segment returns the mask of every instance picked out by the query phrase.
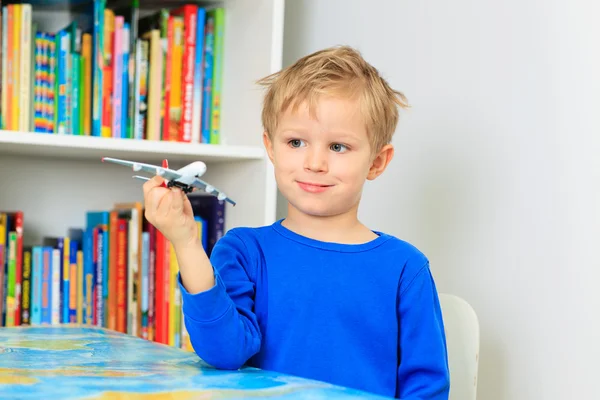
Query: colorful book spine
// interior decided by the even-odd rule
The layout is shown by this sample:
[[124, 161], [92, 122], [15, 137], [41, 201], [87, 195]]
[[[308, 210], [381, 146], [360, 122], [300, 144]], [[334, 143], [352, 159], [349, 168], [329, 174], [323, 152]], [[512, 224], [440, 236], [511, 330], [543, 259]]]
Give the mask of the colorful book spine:
[[61, 275], [62, 263], [61, 250], [57, 248], [52, 248], [51, 265], [51, 274], [50, 278], [51, 292], [50, 302], [51, 316], [51, 324], [56, 325], [60, 324], [61, 310], [60, 311], [61, 295]]
[[1, 82], [2, 86], [1, 95], [1, 102], [0, 125], [3, 129], [8, 129], [9, 127], [8, 123], [10, 114], [8, 95], [9, 90], [8, 83], [9, 79], [8, 64], [8, 24], [9, 12], [7, 6], [2, 6], [2, 36], [1, 40], [2, 52], [1, 63], [2, 73]]
[[15, 321], [16, 303], [16, 278], [17, 274], [16, 269], [17, 245], [17, 235], [15, 231], [10, 231], [8, 238], [8, 269], [7, 282], [6, 311], [5, 326], [12, 327], [17, 325]]
[[61, 323], [69, 323], [69, 306], [70, 284], [70, 253], [71, 249], [70, 242], [70, 238], [67, 236], [61, 239], [63, 240], [62, 247], [62, 274], [61, 272], [62, 284], [60, 290], [61, 296], [60, 311], [61, 315], [60, 320]]
[[92, 53], [93, 51], [92, 68], [93, 73], [92, 80], [93, 89], [92, 100], [92, 136], [102, 136], [103, 114], [102, 104], [104, 97], [103, 89], [104, 83], [104, 53], [104, 11], [105, 13], [106, 0], [94, 0], [93, 7], [93, 42]]
[[213, 86], [212, 91], [211, 118], [210, 144], [220, 144], [220, 123], [222, 87], [222, 75], [224, 52], [224, 8], [219, 7], [211, 10], [210, 13], [214, 13], [214, 57], [213, 78], [212, 82]]
[[114, 21], [113, 54], [112, 55], [113, 65], [112, 76], [113, 80], [112, 105], [112, 130], [111, 134], [113, 138], [122, 138], [122, 109], [123, 79], [123, 38], [124, 20], [123, 16], [115, 16]]
[[204, 57], [204, 68], [203, 91], [202, 105], [201, 138], [201, 143], [211, 143], [211, 126], [212, 120], [211, 116], [213, 81], [214, 57], [214, 47], [215, 33], [214, 28], [215, 22], [215, 18], [213, 14], [209, 12], [206, 17], [205, 34]]
[[129, 130], [128, 116], [129, 108], [129, 68], [130, 46], [130, 42], [129, 38], [130, 34], [130, 27], [128, 23], [124, 23], [122, 41], [122, 69], [121, 78], [122, 84], [121, 107], [121, 138], [131, 138]]
[[19, 43], [19, 71], [20, 75], [19, 82], [19, 130], [27, 132], [31, 130], [30, 121], [30, 108], [32, 100], [30, 96], [31, 73], [32, 69], [31, 64], [32, 41], [31, 37], [32, 21], [32, 5], [24, 3], [20, 5], [21, 13], [20, 31], [16, 36]]
[[92, 36], [88, 33], [84, 33], [82, 37], [82, 74], [83, 78], [82, 81], [83, 117], [83, 135], [88, 136], [92, 135], [92, 109], [93, 97], [94, 97], [92, 89], [92, 71], [94, 68], [92, 62]]
[[204, 42], [205, 32], [204, 28], [206, 19], [206, 10], [198, 6], [197, 11], [196, 36], [195, 43], [195, 60], [194, 71], [193, 94], [193, 112], [192, 114], [191, 143], [198, 143], [202, 140], [200, 139], [202, 115], [203, 80], [204, 68]]
[[31, 312], [31, 325], [41, 325], [42, 321], [42, 282], [43, 260], [43, 250], [41, 246], [34, 246], [32, 252], [32, 269]]
[[149, 339], [149, 326], [148, 321], [149, 299], [149, 275], [150, 253], [150, 236], [148, 232], [144, 232], [142, 235], [142, 260], [141, 271], [142, 283], [140, 292], [141, 298], [141, 337], [144, 339]]
[[80, 275], [78, 263], [78, 253], [80, 253], [79, 244], [78, 240], [70, 239], [69, 262], [69, 276], [68, 299], [68, 317], [67, 319], [69, 323], [78, 323], [78, 293], [80, 289], [80, 282], [83, 282], [83, 277]]
[[44, 246], [42, 249], [42, 277], [41, 318], [41, 323], [44, 324], [50, 325], [52, 321], [51, 316], [51, 303], [52, 287], [51, 283], [52, 253], [52, 248], [48, 246]]

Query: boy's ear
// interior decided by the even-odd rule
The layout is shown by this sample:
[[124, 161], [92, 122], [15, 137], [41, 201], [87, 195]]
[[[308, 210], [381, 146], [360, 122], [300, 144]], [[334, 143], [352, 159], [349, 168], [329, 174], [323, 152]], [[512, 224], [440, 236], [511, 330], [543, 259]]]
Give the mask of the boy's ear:
[[263, 143], [266, 151], [271, 162], [274, 162], [273, 151], [273, 147], [272, 142], [269, 136], [268, 132], [264, 131], [263, 134]]
[[382, 148], [377, 154], [373, 160], [366, 179], [373, 180], [383, 173], [387, 167], [393, 157], [394, 153], [394, 148], [392, 144], [385, 144]]

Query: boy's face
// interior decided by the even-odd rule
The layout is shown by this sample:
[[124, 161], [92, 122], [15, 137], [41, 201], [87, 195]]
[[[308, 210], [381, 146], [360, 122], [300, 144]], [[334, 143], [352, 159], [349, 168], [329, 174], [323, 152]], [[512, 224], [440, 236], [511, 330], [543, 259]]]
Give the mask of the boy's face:
[[270, 139], [266, 132], [263, 137], [268, 154], [274, 166], [276, 179], [279, 189], [294, 210], [306, 215], [319, 216], [334, 216], [357, 211], [365, 179], [374, 179], [383, 172], [393, 155], [393, 146], [387, 145], [376, 154], [373, 154], [363, 117], [360, 112], [356, 101], [328, 97], [320, 100], [316, 108], [316, 118], [311, 117], [306, 105], [300, 106], [295, 112], [287, 111], [280, 118], [277, 129]]

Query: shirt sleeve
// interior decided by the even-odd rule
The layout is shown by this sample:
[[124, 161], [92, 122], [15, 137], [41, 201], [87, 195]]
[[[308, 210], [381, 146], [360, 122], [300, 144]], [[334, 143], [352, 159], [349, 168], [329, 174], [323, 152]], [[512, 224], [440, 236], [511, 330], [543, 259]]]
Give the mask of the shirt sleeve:
[[215, 244], [210, 257], [215, 276], [215, 285], [208, 290], [195, 294], [190, 294], [184, 287], [178, 274], [178, 282], [182, 294], [184, 321], [192, 345], [195, 351], [202, 360], [216, 368], [223, 369], [238, 369], [261, 348], [261, 335], [256, 316], [253, 312], [255, 285], [246, 270], [251, 266], [250, 256], [243, 241], [233, 232], [229, 231]]
[[399, 355], [397, 397], [404, 400], [447, 400], [449, 396], [450, 378], [447, 357], [447, 351], [445, 334], [437, 290], [427, 262], [400, 294], [398, 305], [399, 321]]

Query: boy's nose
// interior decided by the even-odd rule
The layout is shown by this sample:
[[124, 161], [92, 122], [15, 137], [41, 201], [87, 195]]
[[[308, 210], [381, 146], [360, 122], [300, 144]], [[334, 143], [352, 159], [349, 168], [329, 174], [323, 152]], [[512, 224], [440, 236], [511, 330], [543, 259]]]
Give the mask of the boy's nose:
[[312, 172], [327, 172], [328, 166], [326, 154], [319, 150], [312, 149], [306, 152], [305, 163], [305, 169]]

